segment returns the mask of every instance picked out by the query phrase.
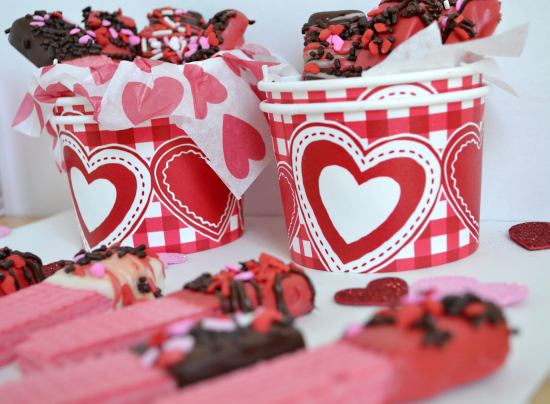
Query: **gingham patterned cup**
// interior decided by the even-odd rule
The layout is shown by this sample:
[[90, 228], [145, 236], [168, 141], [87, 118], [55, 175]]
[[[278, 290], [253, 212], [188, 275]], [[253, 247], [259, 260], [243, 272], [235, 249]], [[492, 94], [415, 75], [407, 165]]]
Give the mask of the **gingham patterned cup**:
[[[479, 245], [479, 220], [484, 98], [492, 89], [489, 84], [478, 88], [432, 95], [380, 99], [374, 96], [363, 101], [323, 103], [274, 104], [264, 101], [260, 108], [267, 114], [270, 123], [292, 259], [298, 264], [310, 268], [335, 272], [358, 273], [403, 271], [440, 265], [466, 257], [476, 251]], [[401, 88], [395, 84], [394, 91], [399, 94]], [[259, 87], [266, 89], [264, 81]]]
[[[239, 238], [244, 232], [242, 201], [238, 201], [207, 164], [205, 156], [184, 131], [171, 122], [169, 117], [148, 120], [132, 128], [116, 131], [107, 130], [93, 120], [93, 108], [84, 97], [61, 98], [57, 101], [52, 122], [57, 128], [59, 134], [53, 142], [59, 143], [64, 160], [61, 164], [66, 170], [68, 175], [84, 247], [89, 250], [102, 244], [110, 245], [117, 244], [132, 246], [145, 244], [157, 252], [191, 253], [227, 244]], [[126, 180], [132, 181], [134, 173], [138, 184], [129, 197]], [[114, 191], [114, 197], [106, 195]]]
[[[353, 78], [328, 80], [300, 81], [282, 81], [275, 76], [265, 76], [269, 78], [260, 83], [259, 88], [267, 93], [267, 102], [274, 104], [302, 104], [332, 102], [352, 101], [370, 99], [377, 99], [381, 100], [389, 98], [394, 99], [414, 96], [433, 95], [482, 87], [482, 75], [467, 66], [462, 67], [450, 68], [427, 71], [380, 76], [369, 76]], [[400, 91], [396, 90], [398, 85]], [[295, 79], [300, 80], [300, 76]]]

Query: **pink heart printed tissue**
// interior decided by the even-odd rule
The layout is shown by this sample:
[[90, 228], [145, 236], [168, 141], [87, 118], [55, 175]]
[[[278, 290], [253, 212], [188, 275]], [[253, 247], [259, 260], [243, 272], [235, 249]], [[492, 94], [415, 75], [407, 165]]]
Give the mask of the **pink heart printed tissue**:
[[60, 171], [67, 171], [84, 247], [88, 250], [104, 244], [110, 246], [120, 243], [131, 246], [145, 244], [158, 253], [190, 253], [229, 243], [243, 234], [241, 196], [272, 158], [269, 124], [258, 106], [264, 95], [256, 89], [264, 66], [274, 73], [287, 68], [266, 50], [256, 45], [247, 45], [237, 50], [223, 51], [208, 60], [180, 65], [145, 59], [115, 63], [107, 59], [99, 62], [80, 59], [77, 64], [60, 64], [43, 67], [32, 76], [32, 84], [22, 103], [12, 126], [24, 134], [35, 136], [45, 132], [52, 137], [54, 156]]

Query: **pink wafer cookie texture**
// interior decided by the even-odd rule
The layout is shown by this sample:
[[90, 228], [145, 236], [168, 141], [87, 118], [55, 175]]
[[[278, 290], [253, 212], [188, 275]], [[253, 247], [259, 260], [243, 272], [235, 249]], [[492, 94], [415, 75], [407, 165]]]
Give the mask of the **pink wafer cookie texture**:
[[119, 404], [132, 403], [150, 403], [155, 398], [176, 390], [175, 382], [165, 372], [155, 368], [148, 368], [141, 365], [139, 357], [129, 352], [121, 352], [100, 358], [92, 358], [75, 366], [53, 369], [47, 372], [41, 372], [13, 382], [0, 386], [0, 395], [2, 402], [14, 404], [26, 404], [30, 403], [51, 404], [115, 403]]
[[18, 346], [16, 350], [18, 363], [25, 373], [41, 370], [47, 367], [81, 360], [85, 357], [127, 348], [142, 342], [159, 328], [183, 319], [192, 319], [213, 314], [212, 310], [177, 299], [166, 297], [149, 302], [139, 303], [120, 310], [97, 314], [73, 320], [59, 325], [35, 332], [24, 342]]
[[315, 350], [293, 353], [198, 384], [173, 395], [160, 399], [155, 404], [208, 403], [263, 404], [314, 403], [318, 404], [341, 403], [354, 403], [369, 404], [382, 403], [389, 394], [393, 377], [393, 367], [389, 360], [385, 357], [351, 345], [345, 342], [338, 343]]
[[79, 317], [83, 315], [106, 311], [111, 307], [112, 302], [108, 299], [94, 291], [70, 289], [48, 283], [42, 282], [2, 298], [2, 319], [0, 323], [0, 365], [13, 360], [15, 355], [14, 349], [16, 344], [20, 342], [34, 331]]

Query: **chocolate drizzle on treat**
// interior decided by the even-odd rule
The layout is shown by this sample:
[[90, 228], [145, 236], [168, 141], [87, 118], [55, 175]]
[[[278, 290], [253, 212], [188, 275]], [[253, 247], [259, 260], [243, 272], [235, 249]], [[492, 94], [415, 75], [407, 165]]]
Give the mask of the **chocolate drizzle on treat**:
[[[483, 301], [475, 295], [468, 293], [461, 296], [449, 296], [444, 298], [441, 303], [432, 301], [427, 297], [425, 302], [418, 305], [406, 306], [385, 311], [376, 315], [367, 323], [365, 327], [392, 326], [400, 325], [414, 329], [421, 329], [424, 333], [423, 343], [428, 346], [432, 345], [440, 347], [453, 338], [452, 334], [447, 330], [438, 328], [438, 316], [441, 314], [450, 317], [459, 317], [468, 321], [472, 327], [477, 328], [483, 323], [487, 323], [493, 326], [497, 326], [505, 321], [502, 311], [492, 303]], [[411, 319], [407, 318], [410, 313]], [[440, 310], [440, 314], [436, 314]]]
[[38, 67], [46, 66], [58, 62], [70, 60], [84, 56], [101, 54], [101, 46], [95, 43], [95, 40], [74, 24], [64, 19], [62, 13], [58, 11], [48, 13], [43, 10], [36, 10], [33, 15], [28, 14], [24, 17], [15, 21], [9, 31], [9, 41], [14, 47]]
[[38, 283], [45, 279], [44, 273], [42, 271], [42, 260], [37, 256], [28, 252], [12, 251], [7, 246], [0, 250], [0, 284], [4, 282], [9, 275], [12, 279], [13, 278], [15, 289], [19, 291], [22, 287], [20, 282], [15, 272], [17, 270], [21, 270], [24, 277], [30, 285]]
[[254, 276], [249, 279], [243, 280], [235, 280], [235, 271], [224, 270], [213, 276], [207, 273], [205, 273], [196, 279], [184, 285], [184, 289], [187, 289], [198, 292], [215, 294], [219, 299], [222, 310], [226, 313], [234, 313], [239, 310], [246, 313], [254, 310], [253, 304], [246, 292], [245, 287], [245, 283], [249, 283], [254, 288], [258, 305], [263, 305], [262, 288], [271, 288], [275, 295], [277, 309], [287, 317], [290, 317], [290, 313], [284, 297], [282, 283], [284, 279], [292, 274], [302, 276], [306, 281], [312, 293], [312, 301], [314, 301], [315, 291], [313, 284], [307, 275], [302, 270], [295, 268], [291, 263], [288, 267], [273, 259], [273, 265], [268, 264], [267, 267], [256, 261], [252, 260], [241, 264], [241, 269], [238, 273], [243, 274], [249, 272], [253, 272]]
[[[177, 381], [178, 385], [181, 387], [220, 375], [268, 359], [304, 348], [304, 341], [299, 331], [292, 326], [292, 321], [273, 321], [265, 332], [254, 328], [254, 324], [247, 326], [240, 326], [229, 319], [206, 319], [184, 334], [168, 335], [164, 329], [152, 338], [148, 345], [137, 346], [134, 350], [137, 354], [142, 355], [150, 349], [161, 351], [158, 357], [150, 366], [165, 368]], [[178, 351], [172, 350], [171, 355], [164, 356], [163, 348], [170, 345], [170, 338], [175, 338], [181, 341], [187, 340], [190, 349]], [[215, 328], [216, 324], [226, 324], [220, 329]]]

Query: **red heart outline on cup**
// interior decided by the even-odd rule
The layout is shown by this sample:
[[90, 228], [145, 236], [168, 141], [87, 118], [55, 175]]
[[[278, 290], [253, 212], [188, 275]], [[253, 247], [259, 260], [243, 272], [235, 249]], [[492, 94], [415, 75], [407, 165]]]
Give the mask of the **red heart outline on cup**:
[[443, 167], [443, 185], [449, 201], [463, 223], [467, 227], [474, 238], [479, 241], [479, 233], [481, 188], [482, 150], [483, 143], [482, 132], [479, 126], [473, 123], [468, 123], [453, 133], [448, 142], [444, 152], [442, 161]]
[[208, 164], [206, 156], [189, 137], [178, 137], [163, 144], [155, 153], [152, 159], [150, 168], [153, 181], [153, 186], [157, 195], [168, 209], [178, 218], [201, 234], [215, 241], [219, 241], [224, 235], [235, 207], [237, 200], [220, 178]]
[[[89, 251], [101, 245], [111, 246], [122, 241], [132, 234], [141, 223], [149, 203], [152, 190], [150, 176], [147, 163], [138, 155], [136, 151], [124, 146], [112, 145], [97, 148], [90, 155], [76, 137], [66, 130], [62, 130], [60, 138], [61, 149], [66, 167], [79, 226], [85, 249]], [[97, 193], [102, 196], [96, 198]]]
[[292, 174], [292, 169], [288, 163], [284, 162], [277, 163], [278, 179], [283, 203], [283, 207], [289, 242], [291, 244], [298, 231], [300, 225], [299, 214], [299, 208], [297, 200], [297, 194]]
[[388, 137], [364, 147], [360, 138], [346, 127], [332, 122], [314, 122], [304, 124], [297, 128], [291, 137], [291, 154], [292, 170], [298, 194], [300, 209], [310, 238], [328, 270], [338, 272], [375, 272], [390, 263], [400, 250], [415, 239], [423, 230], [435, 205], [441, 186], [441, 164], [438, 154], [425, 139], [417, 135], [405, 134]]

